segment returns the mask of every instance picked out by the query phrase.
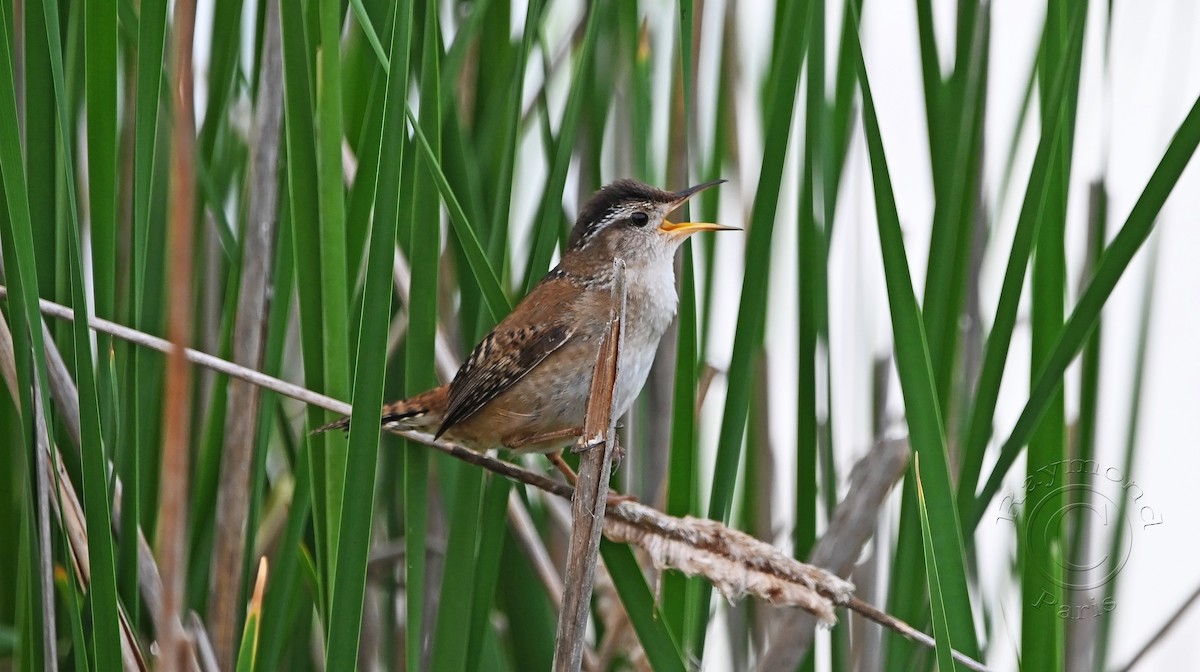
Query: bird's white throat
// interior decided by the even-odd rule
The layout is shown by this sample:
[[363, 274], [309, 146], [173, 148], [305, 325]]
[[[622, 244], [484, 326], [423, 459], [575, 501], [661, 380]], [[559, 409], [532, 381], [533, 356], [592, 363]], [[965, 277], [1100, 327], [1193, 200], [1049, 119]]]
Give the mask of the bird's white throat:
[[621, 358], [615, 392], [617, 415], [627, 412], [646, 382], [660, 340], [674, 318], [678, 303], [672, 259], [651, 259], [641, 258], [626, 268], [627, 299], [625, 332], [621, 350]]

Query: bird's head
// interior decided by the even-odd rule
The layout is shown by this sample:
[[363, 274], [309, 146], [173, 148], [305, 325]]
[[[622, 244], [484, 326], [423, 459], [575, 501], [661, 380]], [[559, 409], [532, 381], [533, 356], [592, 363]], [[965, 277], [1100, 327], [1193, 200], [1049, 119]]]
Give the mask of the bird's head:
[[667, 192], [634, 180], [624, 179], [609, 184], [593, 195], [581, 210], [570, 236], [568, 252], [594, 253], [598, 257], [620, 257], [629, 262], [651, 255], [672, 254], [689, 235], [702, 231], [738, 230], [734, 227], [710, 223], [689, 222], [679, 223], [668, 221], [667, 216], [701, 191], [725, 182], [720, 180], [705, 183], [676, 192]]

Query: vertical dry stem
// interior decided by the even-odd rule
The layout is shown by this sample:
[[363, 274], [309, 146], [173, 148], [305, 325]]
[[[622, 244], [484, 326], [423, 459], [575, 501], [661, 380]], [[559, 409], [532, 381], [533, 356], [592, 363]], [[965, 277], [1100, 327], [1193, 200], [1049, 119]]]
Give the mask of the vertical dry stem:
[[[277, 167], [282, 109], [282, 56], [278, 0], [268, 0], [258, 99], [255, 110], [247, 224], [242, 259], [242, 287], [238, 302], [233, 349], [234, 363], [256, 370], [262, 366], [277, 215], [278, 185]], [[216, 532], [208, 620], [215, 655], [222, 669], [233, 667], [243, 587], [243, 563], [251, 488], [251, 469], [257, 432], [261, 389], [236, 378], [230, 382], [216, 512]]]
[[624, 261], [614, 260], [611, 311], [607, 328], [601, 340], [589, 395], [583, 430], [576, 450], [583, 453], [572, 503], [573, 520], [564, 579], [565, 590], [559, 614], [553, 669], [557, 672], [578, 672], [582, 664], [589, 608], [598, 558], [600, 538], [603, 528], [611, 465], [616, 439], [614, 409], [614, 388], [619, 371], [618, 361], [624, 327], [625, 303]]
[[175, 53], [172, 95], [174, 110], [170, 180], [170, 235], [171, 271], [168, 310], [168, 336], [173, 345], [167, 361], [158, 543], [158, 559], [164, 582], [163, 609], [156, 624], [160, 650], [159, 669], [169, 672], [185, 669], [186, 635], [181, 627], [186, 560], [185, 545], [187, 517], [189, 395], [189, 370], [185, 350], [191, 328], [192, 237], [194, 205], [194, 133], [192, 51], [195, 17], [195, 0], [178, 0], [175, 5], [174, 38]]

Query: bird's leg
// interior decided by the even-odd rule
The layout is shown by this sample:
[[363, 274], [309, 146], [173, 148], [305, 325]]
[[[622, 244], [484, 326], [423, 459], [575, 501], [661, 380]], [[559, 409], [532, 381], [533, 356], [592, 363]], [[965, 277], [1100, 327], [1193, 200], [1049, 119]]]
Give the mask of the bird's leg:
[[563, 474], [569, 483], [574, 487], [577, 483], [577, 474], [562, 457], [562, 451], [547, 454], [547, 459]]
[[[505, 438], [503, 442], [511, 450], [518, 451], [524, 447], [552, 441], [582, 436], [582, 428], [577, 427], [558, 430], [551, 432], [527, 436], [515, 436]], [[577, 475], [563, 459], [561, 450], [546, 455], [550, 461], [566, 478], [573, 487], [577, 481]]]
[[[547, 454], [548, 460], [560, 471], [574, 487], [577, 483], [577, 474], [566, 462], [562, 456], [562, 451]], [[637, 501], [636, 497], [615, 492], [611, 490], [607, 493], [607, 506], [611, 507], [623, 502], [633, 502]], [[614, 446], [613, 469], [615, 470], [624, 454], [624, 450], [618, 445]]]
[[[504, 440], [504, 444], [511, 450], [518, 450], [523, 447], [558, 440], [581, 436], [583, 428], [568, 428], [536, 435], [521, 437], [512, 437]], [[573, 487], [577, 484], [577, 474], [563, 459], [561, 450], [547, 454], [547, 458], [564, 476]], [[620, 494], [610, 491], [607, 497], [608, 506], [613, 506], [621, 502], [630, 501], [637, 501], [634, 496]], [[624, 449], [618, 444], [614, 445], [613, 466], [614, 472], [624, 457]]]

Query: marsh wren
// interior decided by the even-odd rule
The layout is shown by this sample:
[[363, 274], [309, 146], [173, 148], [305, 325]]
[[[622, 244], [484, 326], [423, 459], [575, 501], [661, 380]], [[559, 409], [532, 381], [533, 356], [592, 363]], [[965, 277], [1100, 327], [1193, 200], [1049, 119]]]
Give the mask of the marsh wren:
[[[582, 430], [588, 394], [602, 334], [608, 324], [615, 258], [625, 262], [627, 295], [624, 337], [614, 394], [614, 409], [618, 417], [628, 410], [646, 382], [660, 340], [675, 315], [678, 301], [673, 270], [674, 253], [685, 239], [695, 232], [737, 229], [710, 223], [673, 223], [666, 217], [700, 191], [724, 182], [719, 180], [670, 193], [633, 180], [619, 180], [600, 189], [582, 208], [558, 265], [477, 345], [450, 383], [383, 407], [381, 422], [384, 427], [432, 433], [478, 451], [501, 447], [514, 451], [554, 454], [575, 442]], [[318, 431], [348, 427], [348, 417], [322, 427]]]

